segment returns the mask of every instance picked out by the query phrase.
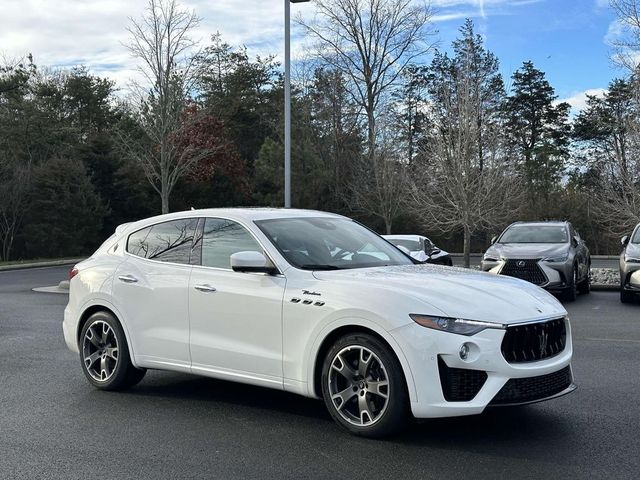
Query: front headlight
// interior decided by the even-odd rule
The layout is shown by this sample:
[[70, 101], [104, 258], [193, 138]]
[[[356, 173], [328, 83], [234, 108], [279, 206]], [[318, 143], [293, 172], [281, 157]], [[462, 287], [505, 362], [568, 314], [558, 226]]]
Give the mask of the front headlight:
[[485, 255], [484, 253], [483, 260], [485, 261], [494, 262], [498, 262], [498, 256], [494, 254], [490, 254], [486, 253]]
[[504, 329], [503, 324], [471, 320], [453, 318], [433, 316], [417, 314], [408, 315], [417, 323], [422, 326], [433, 329], [451, 333], [470, 336], [488, 328], [497, 329]]
[[640, 258], [634, 257], [629, 256], [625, 255], [624, 259], [626, 263], [640, 263]]
[[564, 255], [544, 258], [543, 261], [551, 263], [562, 263], [567, 261], [569, 256], [570, 255], [566, 254]]

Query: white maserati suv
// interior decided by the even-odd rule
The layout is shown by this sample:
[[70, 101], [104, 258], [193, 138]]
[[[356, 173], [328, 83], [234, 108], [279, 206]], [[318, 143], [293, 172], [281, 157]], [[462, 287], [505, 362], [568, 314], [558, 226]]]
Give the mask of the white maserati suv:
[[142, 379], [147, 369], [162, 369], [196, 374], [279, 389], [323, 400], [335, 421], [352, 433], [377, 438], [400, 428], [409, 415], [420, 418], [479, 414], [487, 407], [531, 403], [560, 396], [575, 389], [571, 368], [572, 346], [568, 313], [552, 295], [526, 281], [482, 272], [424, 264], [420, 265], [381, 237], [347, 217], [316, 211], [269, 209], [208, 209], [165, 215], [122, 225], [90, 258], [76, 265], [70, 273], [70, 298], [64, 314], [63, 331], [68, 348], [78, 353], [85, 377], [98, 389], [115, 390], [131, 387]]

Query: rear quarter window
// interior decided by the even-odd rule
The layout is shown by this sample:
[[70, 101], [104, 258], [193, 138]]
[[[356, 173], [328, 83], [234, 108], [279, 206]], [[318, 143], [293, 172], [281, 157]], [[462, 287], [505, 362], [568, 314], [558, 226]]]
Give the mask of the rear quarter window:
[[197, 218], [190, 218], [160, 223], [135, 232], [129, 236], [127, 243], [127, 252], [136, 256], [152, 260], [175, 263], [189, 264], [193, 240], [197, 223]]

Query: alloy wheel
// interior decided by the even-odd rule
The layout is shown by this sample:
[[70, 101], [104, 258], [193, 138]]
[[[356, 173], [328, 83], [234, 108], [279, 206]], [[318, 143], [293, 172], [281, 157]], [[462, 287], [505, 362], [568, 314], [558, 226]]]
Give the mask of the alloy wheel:
[[390, 389], [389, 378], [385, 367], [379, 357], [368, 348], [359, 345], [346, 347], [336, 354], [331, 362], [327, 381], [332, 404], [343, 419], [355, 426], [369, 426], [377, 422], [384, 414], [389, 403]]
[[105, 382], [112, 377], [118, 364], [118, 341], [115, 333], [113, 329], [107, 322], [100, 320], [96, 320], [88, 328], [83, 339], [83, 362], [86, 370], [93, 379], [99, 382]]

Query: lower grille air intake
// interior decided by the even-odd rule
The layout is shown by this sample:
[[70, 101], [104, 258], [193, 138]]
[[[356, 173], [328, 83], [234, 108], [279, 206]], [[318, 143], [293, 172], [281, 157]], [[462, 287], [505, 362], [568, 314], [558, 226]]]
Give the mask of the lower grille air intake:
[[572, 376], [570, 367], [568, 366], [563, 369], [550, 374], [534, 377], [512, 379], [507, 382], [498, 393], [491, 402], [490, 405], [505, 405], [532, 402], [550, 397], [561, 392], [569, 387], [572, 383]]
[[445, 400], [450, 402], [469, 401], [473, 399], [481, 389], [488, 377], [485, 371], [454, 368], [448, 367], [439, 355], [438, 360], [438, 365], [441, 384]]

